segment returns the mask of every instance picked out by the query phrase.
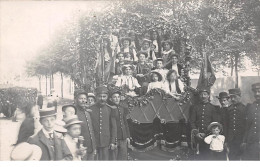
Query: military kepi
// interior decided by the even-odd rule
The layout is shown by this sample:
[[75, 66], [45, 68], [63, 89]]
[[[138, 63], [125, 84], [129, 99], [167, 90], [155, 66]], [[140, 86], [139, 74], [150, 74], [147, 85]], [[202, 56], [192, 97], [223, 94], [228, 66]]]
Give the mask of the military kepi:
[[260, 82], [258, 83], [256, 83], [252, 84], [252, 91], [254, 91], [258, 89], [260, 89]]
[[229, 89], [228, 91], [230, 96], [231, 95], [241, 95], [241, 91], [240, 88], [235, 88], [233, 89]]
[[54, 107], [52, 107], [50, 108], [40, 109], [39, 112], [40, 110], [39, 114], [40, 112], [40, 118], [49, 117], [49, 116], [53, 116], [57, 115], [57, 113]]
[[108, 94], [108, 90], [106, 86], [99, 86], [101, 87], [97, 87], [96, 90], [96, 94]]

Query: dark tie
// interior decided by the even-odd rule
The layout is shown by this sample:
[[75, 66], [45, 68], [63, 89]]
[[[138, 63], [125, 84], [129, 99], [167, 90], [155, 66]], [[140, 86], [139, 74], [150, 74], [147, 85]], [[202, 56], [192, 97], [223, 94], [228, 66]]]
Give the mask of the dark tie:
[[170, 93], [172, 89], [171, 84], [172, 83], [169, 83], [169, 87], [170, 91]]

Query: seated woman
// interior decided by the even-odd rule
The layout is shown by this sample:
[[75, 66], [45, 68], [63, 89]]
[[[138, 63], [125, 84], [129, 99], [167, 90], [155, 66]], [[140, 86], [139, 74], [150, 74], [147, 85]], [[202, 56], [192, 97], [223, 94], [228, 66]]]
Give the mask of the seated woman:
[[125, 55], [125, 60], [130, 61], [132, 61], [137, 62], [138, 60], [138, 58], [136, 56], [136, 52], [135, 48], [131, 47], [130, 46], [131, 42], [131, 38], [127, 37], [125, 37], [121, 39], [121, 42], [122, 44], [120, 48], [120, 51], [117, 52], [127, 53]]
[[152, 71], [150, 75], [151, 77], [150, 81], [151, 79], [151, 81], [148, 85], [147, 94], [150, 90], [158, 88], [160, 89], [163, 89], [163, 83], [161, 82], [162, 80], [162, 76], [159, 72], [155, 71]]
[[163, 50], [162, 54], [163, 64], [166, 65], [170, 60], [173, 54], [175, 54], [175, 51], [171, 48], [173, 48], [173, 43], [169, 40], [165, 41], [163, 41], [162, 44]]
[[138, 61], [136, 71], [137, 74], [136, 77], [140, 85], [143, 86], [143, 83], [146, 82], [147, 82], [148, 85], [149, 80], [149, 76], [146, 74], [149, 74], [151, 70], [152, 66], [151, 65], [147, 63], [147, 59], [148, 55], [146, 52], [139, 52], [137, 53]]
[[180, 98], [181, 93], [185, 92], [184, 91], [184, 86], [183, 82], [179, 79], [178, 80], [177, 73], [175, 70], [170, 70], [167, 75], [167, 79], [164, 83], [163, 90], [164, 88], [165, 92], [173, 97], [177, 100], [181, 99]]
[[133, 65], [127, 64], [128, 65], [124, 65], [122, 69], [123, 71], [123, 76], [122, 76], [119, 78], [118, 79], [115, 85], [115, 86], [119, 87], [123, 87], [121, 88], [125, 89], [127, 95], [132, 96], [137, 96], [136, 92], [135, 91], [136, 89], [141, 87], [138, 82], [136, 78], [131, 75], [133, 75], [134, 67]]

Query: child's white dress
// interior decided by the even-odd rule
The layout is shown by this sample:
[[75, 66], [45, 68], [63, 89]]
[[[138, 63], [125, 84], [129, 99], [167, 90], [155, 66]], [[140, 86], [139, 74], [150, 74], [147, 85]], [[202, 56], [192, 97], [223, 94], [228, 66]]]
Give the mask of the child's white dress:
[[[221, 135], [216, 136], [215, 135], [208, 135], [210, 136], [208, 136], [204, 139], [205, 143], [210, 144], [210, 150], [217, 152], [222, 152], [224, 149], [225, 136]], [[214, 136], [215, 136], [215, 137], [214, 139]]]

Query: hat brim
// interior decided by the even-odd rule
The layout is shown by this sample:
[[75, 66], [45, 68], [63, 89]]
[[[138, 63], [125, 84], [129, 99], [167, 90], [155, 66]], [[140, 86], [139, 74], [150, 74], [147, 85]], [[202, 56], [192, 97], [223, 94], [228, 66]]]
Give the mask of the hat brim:
[[40, 116], [40, 118], [44, 118], [53, 116], [57, 116], [57, 113], [48, 115]]
[[65, 125], [64, 127], [67, 128], [71, 125], [78, 124], [80, 124], [84, 122], [82, 121], [74, 121], [70, 123]]
[[150, 76], [151, 78], [153, 74], [157, 74], [158, 76], [158, 81], [162, 81], [162, 75], [158, 72], [154, 71], [152, 72], [151, 72]]
[[217, 123], [213, 123], [208, 126], [207, 130], [210, 131], [211, 130], [213, 126], [219, 126], [220, 128], [221, 133], [223, 130], [223, 126], [219, 123], [215, 122]]
[[55, 126], [54, 129], [54, 131], [62, 133], [66, 133], [67, 131], [68, 130], [64, 128], [59, 126]]
[[230, 98], [230, 96], [223, 96], [225, 97], [216, 96], [217, 99], [228, 98]]

